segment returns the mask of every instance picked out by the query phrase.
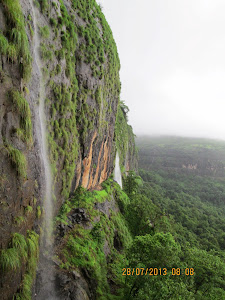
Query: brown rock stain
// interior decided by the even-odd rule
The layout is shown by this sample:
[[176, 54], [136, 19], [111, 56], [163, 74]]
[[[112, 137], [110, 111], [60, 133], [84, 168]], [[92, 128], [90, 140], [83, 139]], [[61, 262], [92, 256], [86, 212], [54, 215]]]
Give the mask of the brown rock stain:
[[98, 159], [98, 164], [97, 164], [95, 176], [92, 184], [92, 187], [95, 187], [97, 185], [98, 181], [100, 167], [102, 152], [104, 144], [104, 142], [102, 142], [102, 143], [99, 154]]
[[107, 179], [107, 173], [108, 161], [110, 153], [109, 152], [109, 148], [107, 144], [108, 144], [108, 139], [107, 139], [104, 145], [103, 163], [104, 167], [101, 173], [99, 183], [100, 184]]
[[82, 166], [81, 157], [80, 157], [77, 167], [76, 172], [77, 176], [75, 188], [76, 189], [79, 185], [80, 180], [81, 176], [81, 168]]
[[93, 174], [94, 170], [92, 167], [91, 173], [89, 179], [88, 189], [91, 189], [89, 188], [93, 187]]
[[96, 130], [91, 141], [90, 150], [88, 156], [83, 159], [83, 163], [84, 169], [82, 180], [82, 186], [85, 188], [89, 187], [88, 186], [90, 171], [92, 160], [93, 143], [97, 135], [97, 134]]

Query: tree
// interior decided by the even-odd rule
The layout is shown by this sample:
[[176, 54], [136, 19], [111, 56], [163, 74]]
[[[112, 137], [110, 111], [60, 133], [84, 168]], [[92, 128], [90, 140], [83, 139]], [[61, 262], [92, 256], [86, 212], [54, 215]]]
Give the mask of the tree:
[[129, 171], [127, 177], [125, 178], [123, 186], [124, 186], [124, 190], [128, 196], [128, 197], [132, 198], [138, 191], [139, 186], [142, 185], [142, 180], [140, 176], [136, 175], [137, 174], [133, 171]]
[[200, 296], [205, 296], [205, 299], [215, 299], [213, 298], [207, 298], [210, 294], [214, 294], [216, 289], [225, 289], [225, 282], [224, 284], [225, 276], [225, 263], [221, 258], [215, 255], [219, 255], [215, 251], [207, 252], [207, 251], [195, 248], [190, 248], [185, 254], [185, 261], [187, 261], [190, 267], [194, 268], [195, 271], [194, 282], [192, 289], [195, 295]]
[[[135, 237], [131, 246], [128, 251], [129, 268], [133, 269], [140, 268], [144, 268], [144, 270], [152, 268], [163, 269], [165, 268], [169, 271], [173, 266], [178, 267], [180, 251], [181, 251], [180, 247], [175, 241], [170, 233], [157, 233], [154, 235], [147, 234], [143, 236], [139, 236]], [[171, 293], [171, 289], [169, 287], [174, 285], [173, 278], [170, 273], [164, 277], [163, 275], [155, 276], [144, 275], [140, 276], [128, 276], [127, 289], [128, 287], [127, 299], [154, 299], [158, 294], [159, 298], [157, 299], [169, 299], [168, 293]], [[162, 294], [159, 293], [159, 287], [161, 290]], [[178, 286], [183, 282], [178, 282]], [[163, 282], [167, 280], [167, 283]]]

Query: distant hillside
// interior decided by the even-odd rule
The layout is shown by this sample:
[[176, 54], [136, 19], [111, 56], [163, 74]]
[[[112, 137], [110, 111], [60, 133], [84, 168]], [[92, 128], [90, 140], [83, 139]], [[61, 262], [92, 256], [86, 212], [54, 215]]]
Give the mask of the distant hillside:
[[139, 150], [139, 167], [148, 170], [160, 170], [158, 169], [172, 170], [178, 172], [186, 172], [198, 175], [203, 175], [219, 177], [225, 177], [225, 141], [205, 139], [195, 138], [171, 137], [167, 136], [158, 137], [142, 136], [136, 139], [136, 143]]
[[[150, 253], [146, 265], [152, 265], [153, 250], [150, 245], [157, 245], [155, 259], [161, 267], [164, 254], [168, 255], [163, 264], [172, 263], [167, 269], [172, 268], [171, 282], [168, 277], [143, 278], [138, 291], [138, 297], [133, 299], [202, 299], [206, 300], [225, 299], [225, 232], [225, 179], [224, 172], [225, 142], [212, 140], [174, 137], [141, 137], [136, 139], [139, 150], [139, 174], [143, 181], [138, 193], [140, 197], [138, 203], [137, 198], [131, 204], [135, 212], [133, 227], [139, 234], [134, 241], [143, 241], [137, 244], [135, 255], [143, 263], [147, 253]], [[168, 234], [172, 236], [170, 242], [164, 244], [171, 246], [166, 249], [163, 245], [161, 255], [159, 245], [151, 240], [156, 238], [160, 232], [160, 241], [164, 241], [168, 238]], [[173, 276], [175, 268], [181, 276]], [[192, 276], [188, 276], [187, 270], [192, 270]], [[132, 220], [132, 211], [129, 211], [129, 216]], [[148, 238], [152, 241], [146, 247]], [[182, 272], [184, 267], [186, 272], [184, 277]]]

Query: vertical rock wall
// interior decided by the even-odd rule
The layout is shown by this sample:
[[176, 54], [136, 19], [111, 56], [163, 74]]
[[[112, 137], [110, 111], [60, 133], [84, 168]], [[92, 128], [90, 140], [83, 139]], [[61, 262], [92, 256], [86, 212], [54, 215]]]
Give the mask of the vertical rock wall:
[[[98, 186], [113, 173], [116, 148], [120, 148], [122, 157], [121, 161], [125, 168], [135, 168], [135, 164], [131, 163], [134, 149], [133, 136], [131, 130], [126, 139], [126, 144], [122, 139], [120, 130], [115, 131], [116, 119], [118, 120], [120, 87], [119, 72], [120, 64], [115, 43], [112, 34], [99, 5], [94, 0], [80, 1], [55, 0], [57, 1], [35, 0], [39, 23], [39, 33], [41, 40], [40, 52], [42, 58], [46, 97], [45, 103], [48, 134], [49, 153], [54, 181], [55, 213], [74, 190], [80, 185], [88, 189], [93, 189]], [[45, 184], [43, 180], [43, 163], [40, 153], [40, 147], [39, 143], [40, 127], [38, 114], [39, 96], [39, 82], [38, 73], [33, 58], [33, 42], [34, 28], [32, 10], [29, 0], [2, 0], [0, 5], [0, 143], [0, 257], [4, 249], [13, 249], [13, 234], [18, 233], [26, 239], [32, 230], [39, 233], [40, 229]], [[8, 267], [3, 270], [3, 263], [1, 258], [0, 287], [0, 299], [11, 299], [13, 294], [22, 289], [23, 283], [23, 276], [27, 271], [28, 262], [21, 258], [20, 263], [13, 267]]]

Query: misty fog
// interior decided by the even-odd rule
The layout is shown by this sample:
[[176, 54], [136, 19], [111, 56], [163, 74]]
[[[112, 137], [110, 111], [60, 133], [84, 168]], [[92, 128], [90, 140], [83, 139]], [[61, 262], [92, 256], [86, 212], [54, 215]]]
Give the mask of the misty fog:
[[121, 98], [130, 107], [129, 120], [136, 134], [161, 134], [208, 137], [225, 139], [225, 20], [224, 16], [225, 6], [225, 1], [221, 0], [191, 0], [187, 1], [181, 0], [143, 0], [139, 1], [135, 0], [100, 0], [101, 5], [113, 32], [117, 45], [121, 63], [121, 69], [122, 93]]

